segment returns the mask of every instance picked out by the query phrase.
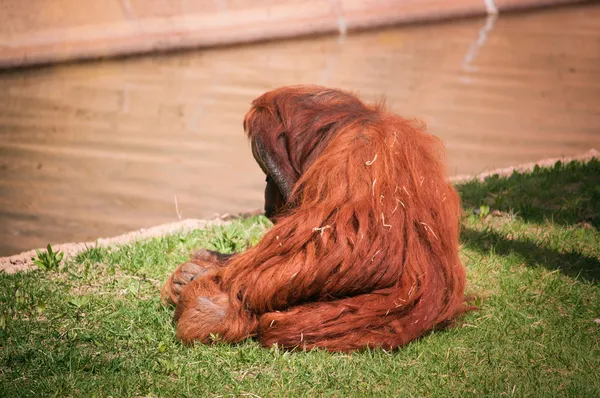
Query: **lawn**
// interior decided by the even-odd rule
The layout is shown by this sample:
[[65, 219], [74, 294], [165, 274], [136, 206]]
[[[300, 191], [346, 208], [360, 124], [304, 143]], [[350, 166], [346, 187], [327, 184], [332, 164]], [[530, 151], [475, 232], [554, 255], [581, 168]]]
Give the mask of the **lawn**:
[[377, 350], [346, 354], [330, 354], [322, 351], [296, 352], [260, 348], [253, 340], [232, 346], [226, 344], [183, 346], [176, 339], [171, 309], [160, 304], [159, 295], [161, 284], [178, 263], [185, 260], [192, 249], [203, 247], [225, 252], [238, 251], [256, 243], [270, 224], [263, 216], [236, 221], [226, 226], [144, 241], [109, 249], [92, 247], [75, 258], [64, 260], [59, 268], [12, 275], [0, 274], [0, 396], [155, 396], [442, 396], [600, 396], [600, 160], [593, 160], [585, 164], [575, 162], [506, 177], [492, 177], [483, 182], [468, 182], [458, 186], [464, 209], [461, 256], [467, 268], [467, 293], [473, 295], [479, 309], [464, 316], [453, 329], [432, 332], [394, 353]]

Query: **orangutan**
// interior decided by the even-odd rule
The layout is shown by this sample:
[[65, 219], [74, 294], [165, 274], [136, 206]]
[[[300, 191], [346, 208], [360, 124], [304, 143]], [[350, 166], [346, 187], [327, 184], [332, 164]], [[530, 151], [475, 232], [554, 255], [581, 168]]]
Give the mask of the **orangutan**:
[[244, 121], [244, 128], [250, 140], [254, 157], [266, 175], [265, 212], [275, 223], [258, 244], [242, 253], [230, 256], [204, 250], [177, 268], [162, 290], [163, 301], [176, 304], [177, 337], [186, 342], [199, 341], [208, 344], [217, 334], [222, 341], [235, 342], [254, 336], [263, 346], [278, 345], [285, 348], [321, 348], [331, 351], [351, 351], [368, 347], [390, 349], [404, 345], [434, 328], [446, 325], [465, 309], [465, 270], [458, 257], [460, 204], [457, 193], [445, 176], [444, 151], [439, 139], [425, 132], [422, 126], [386, 111], [381, 105], [369, 106], [350, 93], [318, 86], [292, 86], [275, 89], [255, 99]]

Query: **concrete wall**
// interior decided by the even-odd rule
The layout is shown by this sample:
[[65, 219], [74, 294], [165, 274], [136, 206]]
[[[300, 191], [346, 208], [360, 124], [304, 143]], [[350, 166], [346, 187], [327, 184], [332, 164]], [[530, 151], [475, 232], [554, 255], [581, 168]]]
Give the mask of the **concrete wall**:
[[329, 32], [344, 34], [349, 30], [481, 14], [565, 3], [575, 3], [579, 0], [282, 0], [43, 0], [2, 0], [0, 4], [0, 68], [138, 53], [172, 49], [222, 45]]

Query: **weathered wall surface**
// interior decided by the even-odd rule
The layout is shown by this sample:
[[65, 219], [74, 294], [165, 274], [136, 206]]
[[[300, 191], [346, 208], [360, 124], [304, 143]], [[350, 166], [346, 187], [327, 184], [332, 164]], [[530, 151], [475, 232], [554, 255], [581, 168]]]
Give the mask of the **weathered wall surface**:
[[343, 34], [348, 30], [482, 14], [489, 12], [501, 12], [519, 8], [527, 8], [578, 2], [578, 0], [305, 0], [216, 0], [210, 1], [188, 0], [3, 0], [0, 4], [0, 68], [138, 53], [172, 49], [222, 45], [337, 31]]

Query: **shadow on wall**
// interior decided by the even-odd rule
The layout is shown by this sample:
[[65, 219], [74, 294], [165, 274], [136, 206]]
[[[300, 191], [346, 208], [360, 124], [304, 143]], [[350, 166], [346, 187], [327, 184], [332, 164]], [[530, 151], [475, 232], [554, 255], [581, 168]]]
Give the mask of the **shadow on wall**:
[[[586, 164], [575, 162], [564, 164], [557, 162], [554, 167], [546, 169], [539, 168], [528, 174], [515, 174], [506, 178], [495, 176], [489, 178], [482, 182], [470, 182], [457, 187], [463, 201], [463, 207], [468, 214], [482, 207], [498, 214], [511, 214], [525, 223], [522, 231], [503, 231], [493, 222], [476, 227], [464, 225], [461, 238], [465, 247], [484, 253], [492, 251], [501, 255], [518, 255], [530, 266], [541, 265], [550, 270], [559, 270], [565, 275], [595, 282], [600, 281], [600, 260], [586, 254], [584, 247], [589, 244], [598, 245], [600, 241], [592, 242], [581, 241], [581, 247], [561, 248], [560, 234], [576, 234], [583, 229], [595, 229], [595, 239], [599, 238], [600, 220], [600, 159], [593, 159]], [[553, 236], [543, 240], [547, 245], [541, 246], [526, 236], [533, 231], [545, 231], [545, 224]]]

